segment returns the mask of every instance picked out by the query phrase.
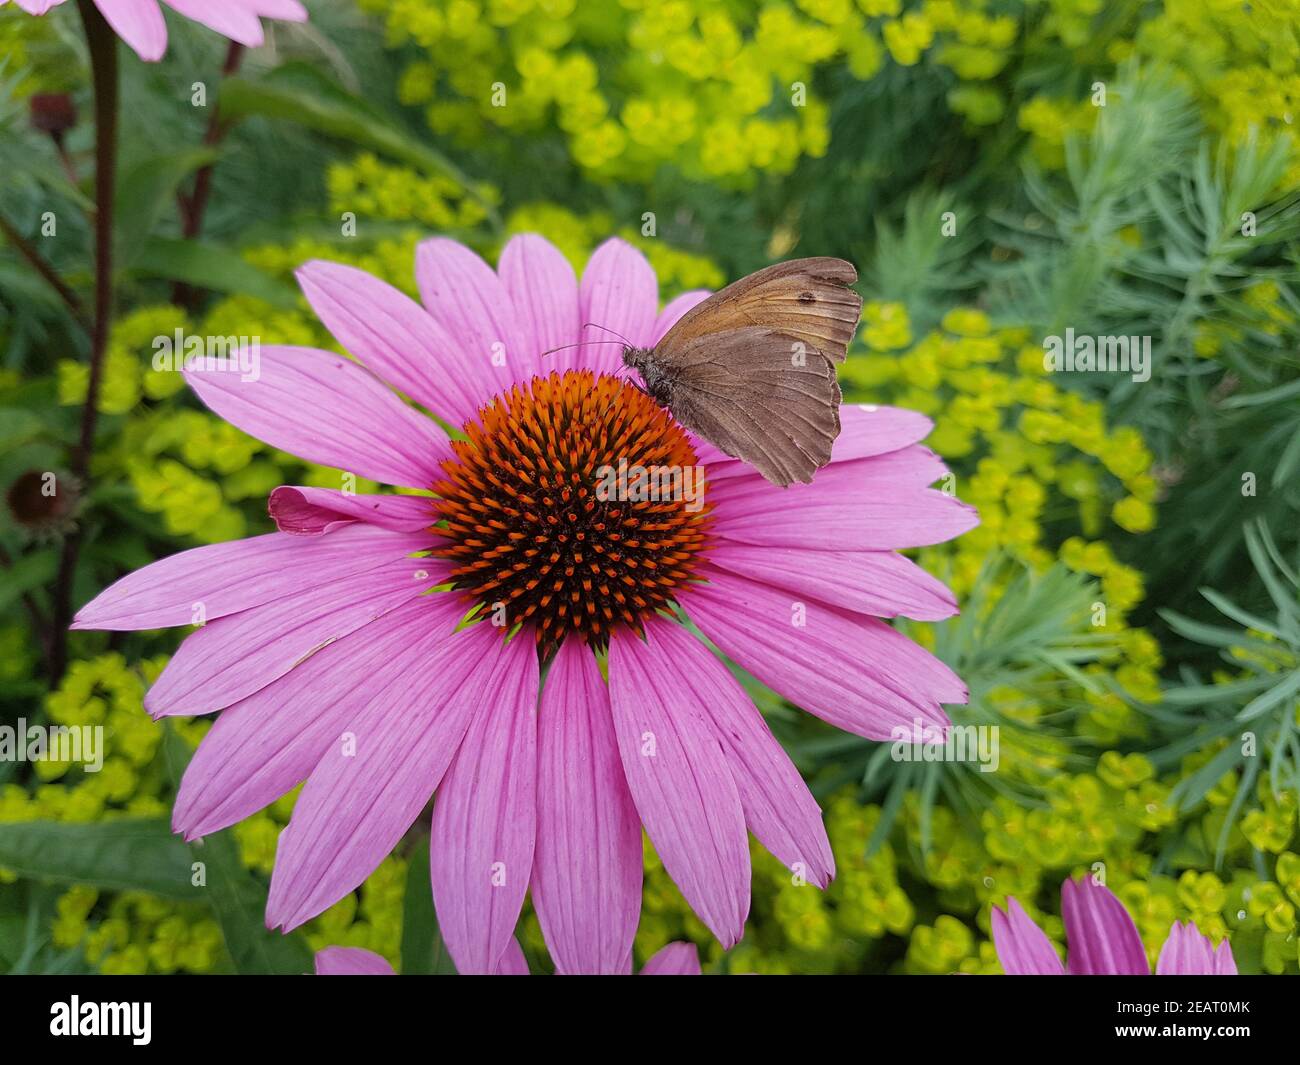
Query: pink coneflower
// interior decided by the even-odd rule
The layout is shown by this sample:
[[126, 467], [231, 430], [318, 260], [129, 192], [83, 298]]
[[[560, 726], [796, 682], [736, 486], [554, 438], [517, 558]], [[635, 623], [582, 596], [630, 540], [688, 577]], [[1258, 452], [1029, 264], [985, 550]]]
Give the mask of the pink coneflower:
[[[835, 870], [818, 805], [731, 670], [666, 608], [675, 603], [720, 650], [776, 692], [842, 729], [883, 740], [896, 728], [949, 723], [940, 704], [965, 701], [965, 686], [945, 665], [878, 618], [944, 619], [957, 611], [949, 591], [896, 551], [952, 538], [975, 524], [974, 511], [929, 486], [945, 469], [918, 441], [932, 428], [924, 416], [892, 408], [846, 407], [832, 462], [810, 485], [779, 489], [689, 434], [617, 371], [618, 347], [587, 344], [542, 357], [548, 349], [614, 333], [650, 345], [705, 294], [684, 294], [659, 312], [656, 277], [642, 254], [615, 239], [595, 251], [579, 284], [565, 258], [543, 239], [527, 234], [507, 243], [497, 273], [459, 243], [435, 238], [419, 246], [415, 271], [425, 307], [351, 266], [313, 261], [297, 275], [310, 305], [357, 362], [320, 350], [263, 346], [256, 381], [230, 370], [187, 369], [187, 380], [210, 409], [271, 446], [384, 483], [436, 491], [437, 496], [355, 495], [318, 488], [281, 486], [269, 498], [278, 533], [184, 551], [122, 579], [79, 612], [75, 628], [123, 630], [207, 623], [187, 638], [145, 700], [154, 716], [222, 713], [194, 757], [176, 799], [174, 827], [193, 839], [245, 818], [307, 779], [277, 853], [266, 918], [292, 930], [354, 889], [396, 845], [437, 789], [432, 825], [431, 883], [442, 934], [460, 971], [492, 973], [507, 948], [528, 889], [559, 972], [627, 972], [641, 902], [643, 825], [670, 876], [725, 948], [741, 937], [751, 893], [747, 828], [796, 873], [823, 887]], [[707, 465], [707, 506], [680, 499], [599, 500], [597, 471], [620, 464]], [[465, 432], [455, 441], [394, 389]]]
[[[1010, 975], [1107, 975], [1150, 975], [1150, 969], [1138, 929], [1116, 895], [1089, 877], [1065, 881], [1062, 887], [1062, 914], [1068, 942], [1068, 969], [1063, 965], [1046, 935], [1034, 924], [1014, 897], [1008, 897], [1006, 913], [994, 906], [991, 915], [995, 948], [1004, 972]], [[1235, 975], [1237, 971], [1230, 945], [1226, 939], [1217, 948], [1189, 922], [1185, 925], [1175, 922], [1161, 950], [1156, 970], [1157, 975]]]
[[[378, 954], [363, 948], [349, 947], [329, 947], [315, 953], [314, 964], [316, 975], [396, 975], [390, 963]], [[529, 975], [526, 959], [517, 940], [512, 936], [495, 969], [495, 975]]]
[[344, 976], [373, 975], [396, 975], [390, 963], [378, 954], [363, 948], [334, 946], [322, 949], [314, 955], [314, 966], [316, 975], [340, 975]]
[[[316, 975], [395, 975], [393, 968], [385, 958], [364, 948], [328, 947], [316, 953], [314, 961]], [[641, 970], [641, 975], [702, 975], [697, 948], [692, 943], [674, 942], [665, 946], [648, 960]], [[498, 967], [497, 975], [529, 975], [526, 961], [517, 941], [513, 937]]]
[[[164, 0], [167, 6], [184, 16], [206, 26], [227, 38], [249, 47], [260, 47], [264, 40], [260, 17], [299, 22], [308, 20], [308, 13], [298, 0]], [[165, 54], [168, 39], [166, 24], [158, 0], [92, 0], [115, 32], [145, 61], [157, 61]], [[20, 8], [32, 15], [42, 15], [67, 0], [13, 0]], [[1, 7], [10, 0], [0, 0]]]

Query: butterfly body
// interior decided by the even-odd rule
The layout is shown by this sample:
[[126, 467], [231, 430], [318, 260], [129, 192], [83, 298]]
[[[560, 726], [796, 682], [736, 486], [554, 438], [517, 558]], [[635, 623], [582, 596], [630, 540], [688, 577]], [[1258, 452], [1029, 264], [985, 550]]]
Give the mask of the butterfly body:
[[684, 425], [727, 454], [751, 463], [768, 481], [781, 486], [810, 482], [817, 469], [830, 461], [831, 447], [840, 430], [838, 410], [841, 397], [834, 367], [843, 360], [859, 319], [862, 299], [848, 287], [857, 280], [854, 267], [841, 259], [813, 258], [779, 263], [735, 282], [688, 311], [652, 349], [624, 347], [623, 362], [641, 375], [645, 391]]
[[673, 380], [671, 375], [661, 368], [659, 363], [653, 358], [653, 349], [625, 346], [622, 355], [625, 365], [636, 370], [641, 375], [644, 389], [660, 406], [671, 409], [673, 400]]

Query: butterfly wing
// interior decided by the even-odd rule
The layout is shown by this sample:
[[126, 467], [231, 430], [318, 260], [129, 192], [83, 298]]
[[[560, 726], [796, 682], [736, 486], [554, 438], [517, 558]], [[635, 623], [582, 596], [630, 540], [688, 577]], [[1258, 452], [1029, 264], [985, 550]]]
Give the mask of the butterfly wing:
[[779, 263], [741, 279], [702, 302], [681, 318], [653, 350], [654, 365], [663, 377], [674, 416], [728, 454], [750, 462], [773, 484], [809, 483], [817, 468], [827, 463], [840, 426], [838, 412], [840, 394], [834, 366], [843, 361], [860, 317], [861, 298], [848, 287], [858, 279], [852, 263], [822, 256]]
[[862, 298], [848, 287], [858, 280], [853, 264], [837, 258], [817, 257], [781, 262], [739, 280], [700, 303], [678, 321], [655, 349], [663, 362], [672, 363], [674, 346], [729, 328], [763, 326], [776, 329], [831, 359], [835, 364], [841, 363], [860, 319]]
[[804, 350], [805, 342], [791, 334], [762, 326], [749, 326], [710, 333], [680, 343], [672, 365], [670, 409], [678, 420], [728, 454], [750, 463], [769, 481], [783, 487], [793, 482], [809, 483], [817, 469], [829, 462], [832, 446], [840, 430], [839, 412], [840, 392], [833, 362], [818, 350]]

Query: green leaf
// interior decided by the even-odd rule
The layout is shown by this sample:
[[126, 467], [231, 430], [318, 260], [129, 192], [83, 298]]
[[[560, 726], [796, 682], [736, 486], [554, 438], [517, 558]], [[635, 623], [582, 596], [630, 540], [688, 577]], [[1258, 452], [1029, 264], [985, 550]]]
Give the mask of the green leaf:
[[1280, 623], [1290, 636], [1296, 629], [1297, 607], [1300, 603], [1300, 596], [1297, 596], [1297, 589], [1289, 588], [1280, 580], [1271, 565], [1262, 540], [1262, 536], [1257, 526], [1249, 524], [1244, 531], [1248, 553], [1265, 588], [1278, 610]]
[[1174, 788], [1170, 797], [1177, 802], [1179, 811], [1185, 813], [1195, 807], [1226, 773], [1232, 771], [1243, 758], [1239, 746], [1229, 743], [1208, 762]]
[[1274, 646], [1252, 637], [1243, 631], [1208, 625], [1197, 622], [1174, 611], [1161, 609], [1156, 612], [1169, 624], [1174, 631], [1185, 638], [1208, 646], [1226, 648], [1238, 646], [1270, 651]]
[[212, 148], [196, 148], [176, 153], [150, 157], [137, 164], [122, 176], [115, 200], [116, 222], [116, 253], [119, 267], [124, 268], [133, 265], [143, 251], [156, 225], [169, 210], [173, 210], [178, 188], [189, 175], [216, 160], [217, 154]]
[[1297, 670], [1268, 691], [1252, 700], [1237, 714], [1237, 720], [1244, 722], [1258, 717], [1288, 700], [1300, 691], [1300, 670]]
[[115, 820], [85, 824], [36, 821], [0, 824], [0, 866], [22, 876], [65, 883], [85, 883], [112, 890], [137, 890], [173, 899], [195, 901], [200, 893], [190, 885], [190, 856], [184, 843], [172, 833], [165, 818]]
[[432, 902], [430, 872], [429, 843], [424, 838], [410, 854], [404, 898], [401, 951], [401, 974], [406, 975], [455, 974], [456, 970], [442, 940]]
[[1268, 390], [1229, 397], [1221, 402], [1221, 406], [1225, 409], [1237, 409], [1262, 405], [1266, 406], [1289, 400], [1294, 397], [1300, 396], [1300, 379]]
[[[286, 935], [266, 929], [263, 918], [267, 892], [242, 863], [237, 843], [230, 828], [188, 845], [193, 862], [203, 862], [206, 884], [196, 892], [208, 901], [222, 930], [227, 949], [239, 974], [305, 974], [312, 970], [312, 952], [300, 934], [292, 933]], [[184, 741], [168, 726], [164, 739], [164, 750], [169, 772], [177, 785], [191, 756]]]
[[52, 582], [58, 570], [58, 551], [52, 547], [21, 556], [15, 560], [12, 566], [4, 569], [4, 579], [0, 587], [0, 611], [4, 610], [24, 593]]
[[1163, 690], [1160, 702], [1164, 706], [1198, 706], [1237, 701], [1241, 696], [1253, 695], [1270, 686], [1273, 678], [1273, 674], [1260, 674], [1246, 679], [1220, 684], [1196, 685]]
[[147, 242], [134, 270], [137, 275], [177, 281], [214, 292], [249, 295], [263, 300], [279, 308], [293, 308], [299, 299], [295, 290], [250, 264], [234, 251], [214, 244], [196, 241], [152, 237]]
[[1257, 630], [1279, 638], [1283, 635], [1268, 621], [1239, 607], [1229, 599], [1211, 588], [1203, 587], [1200, 592], [1204, 598], [1223, 614], [1246, 628]]
[[0, 409], [0, 451], [7, 452], [40, 436], [43, 430], [42, 420], [35, 412], [19, 408], [8, 407]]
[[45, 280], [23, 261], [13, 262], [0, 259], [0, 293], [4, 293], [13, 304], [30, 310], [38, 308], [44, 311], [62, 311], [64, 306], [61, 300]]
[[364, 100], [343, 90], [309, 66], [291, 64], [277, 69], [271, 76], [255, 82], [238, 76], [222, 83], [220, 104], [221, 119], [228, 122], [254, 116], [294, 122], [323, 134], [363, 146], [428, 173], [443, 174], [453, 179], [485, 207], [494, 224], [500, 226], [495, 210], [479, 196], [472, 181], [441, 153], [418, 140]]
[[1274, 470], [1271, 483], [1274, 489], [1280, 489], [1292, 482], [1300, 468], [1300, 431], [1297, 431], [1278, 458], [1277, 464]]

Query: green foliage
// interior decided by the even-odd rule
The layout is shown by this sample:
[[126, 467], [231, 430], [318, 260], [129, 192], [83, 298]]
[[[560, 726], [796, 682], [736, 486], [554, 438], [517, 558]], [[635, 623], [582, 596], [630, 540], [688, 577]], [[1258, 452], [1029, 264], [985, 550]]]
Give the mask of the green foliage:
[[[1216, 940], [1228, 934], [1243, 972], [1298, 972], [1300, 746], [1300, 153], [1291, 130], [1300, 111], [1300, 50], [1294, 4], [1081, 3], [1076, 0], [773, 0], [758, 2], [602, 0], [319, 0], [306, 27], [282, 27], [233, 77], [219, 78], [225, 41], [173, 18], [171, 53], [156, 67], [123, 55], [123, 132], [117, 211], [118, 309], [104, 370], [91, 481], [42, 521], [0, 505], [0, 720], [105, 727], [105, 766], [0, 762], [0, 969], [16, 972], [304, 972], [324, 945], [366, 946], [407, 972], [450, 971], [429, 900], [427, 841], [417, 828], [359, 889], [291, 937], [267, 934], [260, 921], [276, 844], [297, 792], [211, 839], [188, 846], [166, 829], [178, 773], [208, 722], [152, 723], [140, 703], [180, 633], [74, 634], [67, 675], [50, 683], [46, 635], [60, 555], [71, 529], [83, 537], [72, 597], [82, 603], [121, 574], [185, 547], [268, 531], [265, 497], [280, 482], [338, 486], [340, 471], [308, 466], [225, 425], [151, 362], [153, 338], [182, 331], [336, 349], [293, 285], [293, 269], [314, 256], [354, 264], [413, 294], [412, 248], [431, 232], [458, 238], [493, 260], [508, 234], [541, 231], [579, 268], [598, 242], [617, 232], [647, 252], [666, 298], [796, 254], [841, 254], [859, 264], [865, 316], [841, 378], [847, 402], [896, 403], [935, 418], [930, 445], [955, 472], [949, 489], [980, 508], [981, 527], [915, 558], [956, 590], [963, 613], [940, 624], [898, 624], [951, 665], [970, 686], [970, 705], [950, 708], [956, 725], [999, 729], [999, 770], [968, 761], [901, 761], [892, 747], [834, 732], [742, 677], [825, 807], [839, 875], [825, 893], [803, 885], [756, 846], [754, 904], [745, 940], [724, 957], [649, 850], [637, 962], [674, 938], [699, 942], [714, 972], [996, 972], [989, 909], [1014, 894], [1059, 946], [1059, 882], [1099, 867], [1133, 914], [1152, 958], [1174, 919], [1191, 919]], [[9, 4], [0, 16], [0, 215], [92, 306], [93, 129], [87, 58], [72, 4], [32, 19]], [[0, 495], [27, 472], [70, 469], [88, 384], [86, 331], [11, 238], [0, 244]], [[1082, 335], [1153, 337], [1152, 378], [1045, 372], [1042, 341], [1069, 328]], [[79, 116], [59, 150], [28, 121], [33, 93], [69, 92]], [[188, 236], [178, 204], [209, 165], [213, 188], [201, 234]], [[518, 932], [535, 972], [548, 964], [535, 915]], [[192, 863], [205, 865], [208, 890], [191, 887]], [[194, 81], [207, 83], [207, 107], [191, 105]]]
[[0, 826], [0, 862], [17, 875], [66, 883], [83, 883], [110, 890], [138, 890], [173, 899], [193, 899], [196, 893], [190, 885], [184, 845], [173, 836], [165, 819], [121, 820], [98, 824], [66, 824], [32, 821]]

